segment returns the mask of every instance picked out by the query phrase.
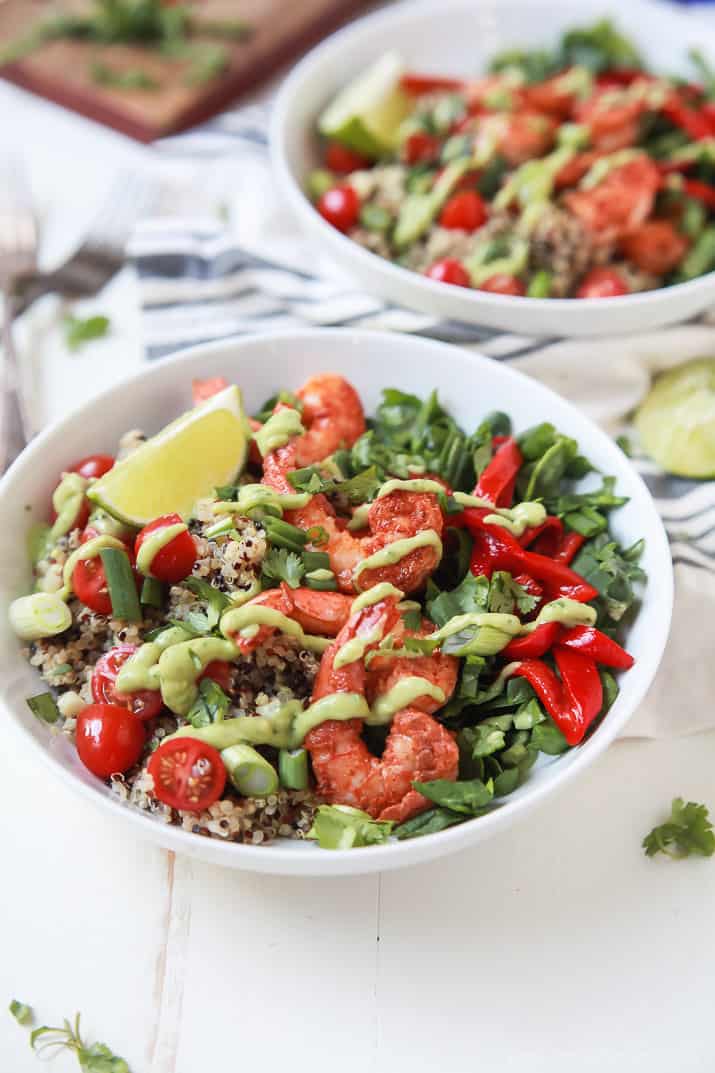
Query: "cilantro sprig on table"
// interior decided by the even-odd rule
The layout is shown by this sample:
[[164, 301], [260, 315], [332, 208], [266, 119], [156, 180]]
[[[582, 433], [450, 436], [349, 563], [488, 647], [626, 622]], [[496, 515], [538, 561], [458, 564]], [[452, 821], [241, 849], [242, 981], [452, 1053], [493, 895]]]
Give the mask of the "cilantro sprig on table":
[[[68, 1050], [76, 1054], [80, 1069], [86, 1073], [131, 1073], [128, 1064], [123, 1058], [114, 1054], [105, 1043], [86, 1044], [80, 1033], [80, 1014], [76, 1013], [74, 1023], [65, 1018], [61, 1026], [42, 1025], [30, 1031], [29, 1041], [31, 1049], [40, 1057], [52, 1057], [52, 1051]], [[31, 1006], [13, 999], [9, 1005], [9, 1012], [22, 1027], [30, 1028], [34, 1020], [34, 1013]]]
[[652, 857], [660, 852], [674, 859], [680, 859], [694, 855], [708, 857], [715, 855], [715, 835], [706, 805], [685, 801], [679, 796], [672, 801], [671, 814], [666, 822], [655, 827], [643, 840], [642, 845], [646, 855]]

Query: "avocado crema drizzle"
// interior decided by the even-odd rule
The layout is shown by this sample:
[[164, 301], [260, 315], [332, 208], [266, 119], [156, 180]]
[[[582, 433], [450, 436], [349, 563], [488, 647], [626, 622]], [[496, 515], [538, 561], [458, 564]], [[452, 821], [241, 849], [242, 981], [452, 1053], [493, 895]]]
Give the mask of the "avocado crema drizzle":
[[[153, 641], [144, 643], [121, 668], [115, 685], [121, 694], [142, 690], [160, 690], [165, 706], [178, 716], [187, 716], [198, 695], [198, 679], [212, 660], [237, 661], [242, 656], [234, 638], [252, 638], [263, 625], [297, 639], [303, 648], [322, 654], [332, 642], [326, 638], [305, 634], [300, 625], [273, 608], [249, 602], [239, 606], [235, 603], [222, 614], [218, 628], [220, 636], [192, 637], [179, 625], [166, 628]], [[417, 675], [404, 677], [370, 708], [361, 693], [330, 694], [304, 709], [301, 701], [291, 701], [269, 715], [231, 717], [200, 728], [183, 726], [170, 737], [195, 737], [221, 750], [237, 744], [270, 745], [280, 748], [299, 748], [309, 730], [325, 721], [358, 718], [373, 726], [389, 723], [393, 715], [419, 697], [429, 696], [442, 705], [446, 699], [442, 690], [427, 679]], [[563, 597], [544, 606], [534, 622], [523, 624], [516, 615], [484, 612], [459, 615], [422, 640], [438, 648], [453, 638], [449, 651], [456, 656], [498, 654], [514, 637], [531, 632], [542, 623], [551, 621], [569, 625], [592, 625], [597, 615], [594, 608]], [[119, 539], [102, 533], [73, 552], [63, 567], [63, 586], [55, 593], [33, 593], [14, 602], [25, 606], [10, 617], [17, 632], [29, 639], [57, 634], [62, 617], [48, 615], [47, 600], [65, 605], [72, 592], [71, 579], [76, 563], [99, 555], [103, 547], [125, 547]], [[546, 511], [540, 502], [523, 502], [511, 508], [495, 508], [490, 501], [458, 492], [452, 497], [462, 507], [489, 508], [485, 522], [502, 526], [515, 536], [544, 521]], [[309, 493], [282, 494], [264, 485], [250, 484], [240, 487], [238, 501], [214, 503], [214, 513], [244, 513], [269, 506], [281, 512], [305, 506], [312, 497]], [[417, 548], [433, 546], [441, 559], [442, 543], [435, 530], [426, 530], [411, 537], [394, 541], [359, 563], [355, 571], [356, 588], [362, 572], [396, 563]], [[350, 639], [335, 655], [336, 668], [360, 659], [370, 662], [368, 647], [387, 657], [406, 658], [420, 654], [394, 647], [378, 628], [371, 637]], [[439, 482], [427, 479], [389, 480], [380, 487], [377, 499], [396, 491], [442, 494], [446, 491]], [[351, 613], [388, 597], [403, 600], [403, 593], [388, 583], [381, 583], [358, 595], [352, 605]], [[31, 601], [39, 600], [31, 630], [17, 628], [32, 617]], [[275, 450], [281, 436], [270, 438], [270, 450]], [[48, 627], [42, 633], [42, 619]]]

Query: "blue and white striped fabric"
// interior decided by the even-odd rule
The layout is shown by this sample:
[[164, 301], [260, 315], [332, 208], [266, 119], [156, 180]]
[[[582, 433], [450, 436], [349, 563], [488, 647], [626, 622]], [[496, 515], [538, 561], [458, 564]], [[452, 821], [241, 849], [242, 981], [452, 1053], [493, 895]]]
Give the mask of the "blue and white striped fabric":
[[[445, 340], [515, 364], [573, 400], [615, 435], [627, 430], [627, 416], [645, 392], [652, 372], [697, 355], [715, 353], [715, 311], [699, 323], [634, 338], [601, 342], [533, 339], [432, 317], [396, 307], [356, 289], [307, 244], [284, 209], [273, 186], [266, 145], [267, 108], [254, 106], [228, 112], [195, 131], [159, 143], [158, 149], [168, 170], [176, 166], [188, 193], [178, 212], [143, 222], [134, 237], [132, 251], [140, 282], [147, 358], [152, 361], [187, 345], [256, 331], [337, 325], [407, 332]], [[691, 615], [706, 622], [715, 610], [715, 482], [686, 481], [663, 474], [646, 457], [633, 459], [654, 495], [669, 534], [678, 584], [676, 617]], [[634, 732], [652, 735], [675, 732], [660, 703], [639, 713]], [[699, 682], [691, 644], [686, 661], [692, 683], [713, 690], [715, 681]], [[680, 721], [678, 733], [700, 728], [697, 715]], [[676, 704], [682, 708], [688, 697], [681, 680]], [[691, 698], [692, 705], [703, 709], [703, 691]], [[659, 694], [670, 692], [659, 679]]]

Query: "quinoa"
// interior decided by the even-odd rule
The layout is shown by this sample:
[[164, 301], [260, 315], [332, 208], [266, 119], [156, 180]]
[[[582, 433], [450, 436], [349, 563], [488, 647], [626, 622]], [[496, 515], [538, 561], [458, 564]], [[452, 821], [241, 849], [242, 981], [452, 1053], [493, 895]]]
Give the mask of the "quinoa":
[[551, 273], [551, 296], [556, 297], [565, 297], [571, 293], [582, 276], [595, 264], [608, 262], [611, 251], [609, 247], [596, 246], [588, 232], [576, 217], [562, 209], [550, 206], [539, 216], [531, 236], [530, 253], [530, 263], [533, 270], [545, 270]]

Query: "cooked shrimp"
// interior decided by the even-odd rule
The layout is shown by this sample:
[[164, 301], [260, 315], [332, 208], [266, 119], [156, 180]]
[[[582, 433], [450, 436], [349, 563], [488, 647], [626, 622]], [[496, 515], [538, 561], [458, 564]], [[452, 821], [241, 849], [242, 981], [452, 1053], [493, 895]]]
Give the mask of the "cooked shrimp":
[[591, 189], [571, 191], [563, 196], [563, 204], [573, 215], [577, 216], [596, 242], [604, 245], [622, 238], [639, 227], [651, 213], [660, 184], [660, 175], [654, 163], [643, 155], [611, 170], [604, 179]]
[[[266, 590], [250, 601], [248, 605], [261, 605], [275, 610], [298, 623], [307, 633], [330, 637], [335, 637], [349, 618], [352, 598], [340, 593], [328, 591], [324, 592], [303, 588], [292, 589], [285, 582], [278, 588]], [[236, 642], [242, 655], [246, 655], [265, 643], [275, 631], [275, 627], [262, 624], [252, 638], [236, 638]]]
[[477, 120], [477, 130], [475, 142], [475, 149], [478, 156], [483, 152], [488, 155], [495, 146], [499, 153], [512, 165], [519, 165], [531, 159], [542, 156], [550, 150], [555, 140], [555, 134], [558, 124], [552, 117], [535, 112], [521, 112], [490, 115]]
[[[455, 689], [459, 670], [459, 660], [455, 657], [437, 651], [430, 655], [390, 656], [375, 655], [368, 667], [366, 677], [366, 697], [371, 706], [380, 697], [388, 693], [402, 678], [414, 676], [424, 678], [441, 689], [446, 701], [440, 702], [426, 694], [411, 701], [411, 707], [431, 714], [451, 697]], [[407, 630], [401, 620], [390, 635], [398, 647], [406, 637], [423, 637], [433, 632], [436, 626], [427, 619], [423, 619], [419, 630]]]
[[[377, 819], [401, 822], [429, 807], [429, 801], [412, 788], [413, 781], [426, 781], [439, 778], [456, 780], [458, 768], [458, 749], [450, 733], [426, 712], [410, 707], [396, 712], [381, 759], [371, 754], [361, 736], [362, 722], [359, 718], [346, 721], [328, 720], [310, 731], [305, 740], [317, 782], [317, 792], [331, 802], [361, 808]], [[337, 669], [334, 665], [336, 654], [344, 644], [356, 637], [363, 637], [369, 650], [377, 646], [376, 629], [383, 634], [397, 625], [398, 614], [394, 601], [384, 600], [361, 611], [351, 617], [323, 657], [313, 693], [313, 701], [337, 692], [364, 692], [366, 675], [362, 658]]]
[[362, 403], [354, 387], [342, 377], [335, 374], [321, 374], [310, 378], [298, 391], [297, 395], [303, 404], [302, 419], [307, 431], [296, 441], [296, 462], [299, 467], [321, 461], [342, 447], [351, 447], [365, 431], [365, 419]]

